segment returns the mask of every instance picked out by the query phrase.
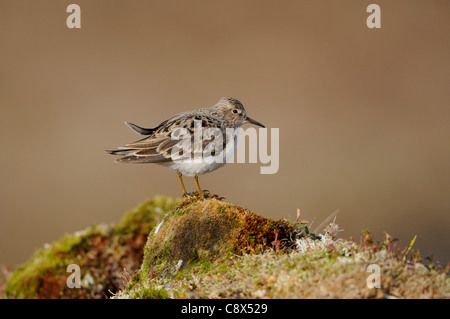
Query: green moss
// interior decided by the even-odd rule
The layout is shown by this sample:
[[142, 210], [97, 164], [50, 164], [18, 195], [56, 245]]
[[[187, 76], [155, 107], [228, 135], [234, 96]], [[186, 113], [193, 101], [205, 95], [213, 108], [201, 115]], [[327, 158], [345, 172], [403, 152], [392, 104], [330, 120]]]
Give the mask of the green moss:
[[133, 291], [129, 296], [130, 299], [168, 299], [168, 297], [167, 292], [163, 289], [157, 289], [153, 287], [147, 287], [145, 288], [141, 288], [143, 289]]
[[226, 263], [222, 263], [218, 265], [216, 269], [218, 272], [223, 273], [227, 273], [229, 269], [229, 267]]
[[[217, 255], [226, 251], [225, 246], [218, 243], [220, 241], [226, 241], [234, 231], [238, 224], [235, 217], [225, 210], [222, 203], [213, 199], [203, 202], [189, 202], [184, 206], [180, 206], [172, 212], [164, 216], [162, 225], [159, 229], [157, 233], [151, 235], [145, 249], [144, 261], [140, 272], [147, 272], [149, 276], [153, 276], [157, 275], [154, 268], [156, 261], [162, 258], [166, 260], [166, 265], [168, 268], [173, 267], [181, 261], [183, 267], [189, 264], [197, 262], [205, 258], [213, 258]], [[147, 276], [140, 274], [144, 278]]]
[[115, 232], [120, 235], [132, 234], [139, 230], [144, 233], [149, 233], [161, 219], [164, 214], [172, 209], [181, 202], [181, 199], [161, 196], [156, 196], [153, 200], [145, 202], [133, 210], [125, 214], [121, 221], [115, 229]]
[[[35, 252], [31, 259], [14, 271], [8, 279], [6, 283], [5, 292], [7, 297], [12, 297], [20, 299], [27, 298], [32, 298], [36, 297], [40, 286], [41, 278], [54, 275], [62, 269], [66, 269], [69, 264], [75, 263], [76, 253], [80, 246], [86, 243], [86, 239], [94, 235], [105, 236], [104, 229], [96, 226], [92, 226], [86, 230], [72, 235], [66, 234], [61, 240], [57, 241], [50, 245]], [[77, 260], [78, 264], [83, 263]]]
[[[396, 255], [391, 248], [391, 238], [386, 239], [383, 244], [378, 246], [374, 243], [369, 231], [365, 230], [365, 241], [359, 245], [352, 242], [333, 238], [337, 225], [330, 225], [323, 235], [310, 234], [306, 223], [292, 223], [285, 219], [276, 221], [264, 218], [240, 207], [213, 199], [195, 200], [190, 198], [176, 207], [173, 212], [165, 215], [158, 231], [150, 234], [146, 247], [146, 254], [136, 281], [118, 294], [115, 298], [142, 298], [141, 292], [150, 288], [159, 289], [163, 286], [169, 298], [318, 298], [381, 298], [391, 295], [401, 297], [449, 297], [450, 281], [442, 268], [435, 272], [432, 267], [419, 268], [419, 273], [410, 268], [417, 260], [411, 251], [407, 264], [403, 260], [408, 249]], [[366, 284], [367, 274], [366, 268], [369, 263], [377, 263], [383, 270], [384, 289], [369, 289]]]
[[80, 232], [76, 232], [75, 234], [66, 234], [61, 240], [57, 241], [52, 244], [52, 250], [54, 254], [69, 253], [74, 252], [77, 248], [81, 248], [79, 247], [88, 244], [88, 239], [94, 236], [106, 237], [108, 236], [109, 226], [103, 226], [95, 225], [90, 227], [84, 231]]
[[[337, 225], [329, 225], [324, 234], [320, 235], [309, 233], [307, 224], [265, 218], [241, 207], [212, 198], [201, 199], [193, 197], [182, 200], [158, 197], [128, 212], [117, 227], [93, 226], [84, 231], [65, 236], [60, 240], [37, 251], [30, 260], [12, 273], [6, 284], [7, 297], [15, 298], [104, 298], [106, 290], [116, 293], [115, 298], [318, 298], [384, 298], [388, 296], [419, 298], [450, 298], [450, 279], [445, 268], [428, 263], [423, 264], [418, 253], [412, 250], [413, 240], [409, 246], [401, 250], [392, 244], [393, 240], [388, 234], [382, 243], [375, 243], [369, 230], [364, 230], [364, 241], [359, 245], [351, 241], [333, 238]], [[82, 269], [82, 281], [86, 285], [80, 289], [68, 289], [65, 284], [67, 276], [66, 266], [76, 262]], [[377, 263], [382, 269], [382, 289], [367, 289], [367, 264]]]
[[21, 299], [26, 298], [33, 298], [37, 292], [37, 288], [39, 285], [39, 278], [44, 275], [47, 270], [56, 268], [62, 263], [48, 248], [35, 253], [32, 259], [11, 274], [6, 283], [5, 290], [5, 297], [12, 297]]
[[[6, 282], [5, 293], [8, 298], [58, 298], [62, 297], [73, 298], [81, 297], [86, 298], [104, 298], [107, 292], [117, 290], [123, 282], [122, 277], [123, 265], [130, 267], [139, 267], [143, 256], [143, 247], [148, 234], [165, 213], [180, 203], [181, 199], [168, 198], [159, 196], [151, 200], [147, 201], [135, 209], [127, 213], [116, 227], [112, 227], [105, 225], [95, 225], [79, 232], [64, 235], [60, 240], [56, 241], [37, 251], [27, 262], [16, 269], [10, 276]], [[66, 269], [69, 264], [79, 264], [83, 276], [89, 275], [92, 280], [85, 280], [86, 287], [79, 289], [67, 289], [66, 284], [67, 274]], [[104, 289], [96, 292], [91, 289], [100, 285]], [[105, 274], [111, 277], [105, 277]]]
[[286, 245], [279, 249], [286, 249], [296, 236], [297, 232], [286, 220], [274, 221], [261, 217], [241, 207], [220, 201], [214, 198], [202, 199], [195, 199], [189, 198], [162, 217], [162, 223], [150, 235], [144, 251], [144, 259], [140, 270], [137, 276], [138, 280], [135, 285], [128, 288], [123, 293], [139, 290], [139, 287], [146, 287], [147, 283], [155, 280], [162, 281], [175, 278], [188, 278], [209, 272], [214, 268], [227, 269], [225, 262], [234, 255], [249, 252], [259, 252], [270, 247], [270, 243], [282, 240]]

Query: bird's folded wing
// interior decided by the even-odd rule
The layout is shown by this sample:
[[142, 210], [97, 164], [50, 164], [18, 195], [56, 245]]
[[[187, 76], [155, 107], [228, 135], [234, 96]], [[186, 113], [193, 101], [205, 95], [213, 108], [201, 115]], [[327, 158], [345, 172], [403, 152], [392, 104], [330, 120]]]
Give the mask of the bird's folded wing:
[[[115, 161], [123, 163], [155, 163], [170, 162], [176, 159], [183, 159], [187, 157], [193, 158], [198, 155], [202, 155], [206, 151], [208, 155], [216, 156], [220, 151], [225, 150], [227, 139], [225, 133], [225, 129], [221, 129], [216, 126], [212, 132], [207, 130], [209, 125], [217, 121], [207, 116], [196, 115], [193, 119], [202, 121], [204, 131], [200, 143], [196, 142], [194, 138], [194, 128], [193, 121], [187, 121], [181, 116], [174, 117], [155, 128], [152, 135], [114, 150], [108, 151], [110, 154], [124, 156]], [[179, 131], [178, 134], [173, 134], [178, 128], [187, 130], [183, 131]], [[190, 154], [183, 154], [187, 149]], [[217, 136], [221, 132], [221, 139]], [[190, 146], [186, 147], [188, 143]]]

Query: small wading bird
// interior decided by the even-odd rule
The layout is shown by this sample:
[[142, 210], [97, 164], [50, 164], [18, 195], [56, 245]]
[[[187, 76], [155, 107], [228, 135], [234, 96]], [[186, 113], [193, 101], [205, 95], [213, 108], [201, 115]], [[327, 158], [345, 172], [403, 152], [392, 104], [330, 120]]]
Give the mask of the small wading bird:
[[[121, 163], [157, 163], [176, 171], [184, 196], [188, 196], [181, 175], [193, 176], [200, 197], [204, 197], [198, 181], [198, 175], [211, 172], [225, 165], [228, 159], [233, 156], [238, 144], [237, 140], [240, 126], [248, 122], [263, 127], [264, 125], [248, 117], [242, 103], [237, 99], [229, 97], [223, 97], [218, 103], [211, 107], [198, 109], [177, 114], [166, 120], [154, 128], [143, 128], [131, 123], [124, 123], [139, 134], [147, 137], [114, 150], [107, 150], [110, 154], [122, 156], [115, 161]], [[222, 138], [212, 140], [204, 138], [198, 146], [194, 141], [196, 123], [201, 123], [201, 130], [213, 129], [220, 132]], [[189, 143], [192, 147], [194, 156], [184, 153], [180, 158], [180, 152], [174, 152], [180, 145], [179, 135], [185, 132], [190, 136]], [[198, 153], [203, 154], [208, 147], [210, 158], [204, 158], [200, 161], [196, 161], [194, 157]], [[227, 129], [235, 129], [231, 142], [227, 137]], [[218, 149], [217, 145], [221, 151], [216, 155], [214, 150]]]

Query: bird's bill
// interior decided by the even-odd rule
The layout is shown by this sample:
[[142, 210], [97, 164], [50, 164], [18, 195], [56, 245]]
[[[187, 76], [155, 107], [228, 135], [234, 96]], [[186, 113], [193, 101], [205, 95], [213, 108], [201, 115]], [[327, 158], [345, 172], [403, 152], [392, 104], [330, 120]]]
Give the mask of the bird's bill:
[[262, 124], [248, 117], [246, 117], [246, 122], [249, 123], [265, 128], [266, 127]]

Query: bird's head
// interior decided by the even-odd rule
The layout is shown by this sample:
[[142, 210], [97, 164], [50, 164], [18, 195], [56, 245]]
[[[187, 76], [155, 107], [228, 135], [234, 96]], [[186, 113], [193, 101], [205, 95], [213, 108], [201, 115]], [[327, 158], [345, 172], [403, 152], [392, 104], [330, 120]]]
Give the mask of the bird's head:
[[250, 123], [264, 128], [264, 125], [254, 120], [247, 116], [247, 113], [244, 107], [240, 101], [234, 98], [230, 97], [222, 97], [219, 101], [215, 106], [220, 114], [222, 118], [226, 119], [228, 126], [233, 127], [239, 127], [246, 123]]

